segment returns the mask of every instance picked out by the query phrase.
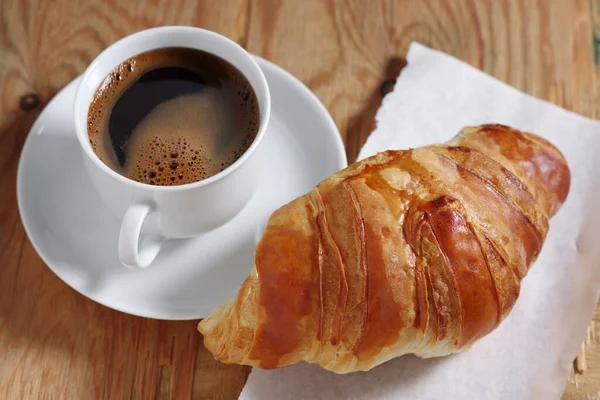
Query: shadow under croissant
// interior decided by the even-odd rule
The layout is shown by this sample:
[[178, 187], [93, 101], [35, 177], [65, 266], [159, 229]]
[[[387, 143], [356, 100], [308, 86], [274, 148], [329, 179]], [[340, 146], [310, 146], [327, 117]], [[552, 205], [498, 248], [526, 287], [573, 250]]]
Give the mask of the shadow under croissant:
[[350, 120], [348, 127], [346, 138], [346, 151], [347, 159], [349, 164], [353, 163], [356, 159], [361, 149], [368, 137], [376, 127], [375, 115], [380, 107], [383, 97], [388, 93], [392, 91], [396, 80], [401, 71], [407, 64], [406, 60], [402, 57], [395, 56], [390, 58], [382, 75], [382, 84], [372, 92], [363, 108], [355, 115]]
[[[390, 396], [401, 388], [404, 382], [414, 384], [414, 380], [419, 380], [425, 375], [432, 374], [438, 368], [450, 357], [456, 357], [457, 355], [438, 358], [422, 359], [412, 355], [407, 355], [389, 361], [366, 372], [355, 372], [343, 375], [339, 375], [323, 369], [319, 366], [314, 364], [302, 363], [279, 369], [269, 371], [253, 369], [248, 379], [252, 383], [246, 387], [249, 398], [262, 398], [266, 393], [264, 387], [268, 387], [268, 398], [307, 398], [316, 399], [379, 398], [386, 395]], [[320, 390], [327, 387], [326, 394]], [[275, 380], [280, 384], [274, 385]]]

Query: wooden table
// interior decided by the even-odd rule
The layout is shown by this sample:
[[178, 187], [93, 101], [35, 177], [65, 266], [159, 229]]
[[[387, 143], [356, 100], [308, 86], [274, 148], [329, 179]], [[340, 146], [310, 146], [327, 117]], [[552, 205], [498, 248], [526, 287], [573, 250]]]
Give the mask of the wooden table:
[[[64, 284], [43, 264], [25, 235], [16, 206], [15, 177], [21, 147], [36, 116], [57, 91], [79, 74], [102, 49], [125, 35], [153, 26], [178, 24], [200, 26], [227, 35], [250, 51], [282, 66], [305, 82], [325, 104], [337, 123], [347, 147], [348, 159], [353, 160], [374, 125], [374, 114], [381, 103], [381, 83], [398, 75], [409, 43], [415, 40], [453, 55], [526, 92], [592, 118], [600, 114], [600, 2], [593, 0], [484, 1], [466, 0], [363, 1], [191, 0], [146, 0], [131, 2], [88, 0], [76, 3], [69, 0], [3, 0], [0, 4], [0, 399], [37, 399], [148, 398], [195, 399], [236, 398], [243, 386], [250, 369], [217, 363], [204, 348], [195, 328], [197, 321], [164, 322], [125, 315], [91, 302]], [[600, 399], [600, 330], [595, 324], [600, 318], [598, 309], [586, 338], [587, 371], [571, 375], [563, 399]]]

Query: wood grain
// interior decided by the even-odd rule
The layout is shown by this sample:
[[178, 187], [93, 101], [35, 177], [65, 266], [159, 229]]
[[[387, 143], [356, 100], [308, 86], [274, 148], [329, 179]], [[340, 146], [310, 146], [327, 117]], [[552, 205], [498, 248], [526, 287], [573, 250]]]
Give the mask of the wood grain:
[[[0, 233], [0, 398], [13, 399], [163, 398], [226, 399], [237, 398], [249, 372], [247, 368], [219, 364], [207, 353], [195, 331], [195, 322], [165, 322], [129, 316], [95, 304], [67, 287], [43, 264], [26, 237], [16, 207], [15, 180], [17, 162], [24, 139], [36, 116], [57, 91], [80, 73], [102, 49], [127, 34], [154, 26], [178, 24], [200, 26], [227, 35], [253, 52], [281, 65], [304, 81], [328, 107], [343, 135], [349, 160], [353, 160], [374, 126], [374, 116], [382, 100], [381, 83], [396, 77], [403, 65], [409, 43], [415, 40], [458, 57], [521, 90], [595, 119], [600, 115], [600, 90], [598, 79], [600, 60], [600, 6], [596, 0], [405, 0], [302, 0], [230, 0], [226, 1], [156, 0], [125, 2], [94, 0], [4, 0], [0, 6]], [[571, 374], [563, 399], [600, 399], [600, 310], [596, 311], [585, 341], [587, 368], [582, 374]], [[29, 94], [29, 103], [21, 101]]]

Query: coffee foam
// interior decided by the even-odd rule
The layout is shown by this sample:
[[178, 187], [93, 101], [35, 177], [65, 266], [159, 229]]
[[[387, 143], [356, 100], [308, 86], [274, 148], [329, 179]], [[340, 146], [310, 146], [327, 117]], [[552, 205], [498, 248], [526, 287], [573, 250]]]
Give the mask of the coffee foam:
[[[235, 128], [219, 111], [221, 98], [213, 91], [207, 90], [199, 94], [181, 96], [161, 104], [136, 127], [128, 146], [137, 149], [136, 153], [130, 152], [128, 165], [123, 174], [144, 183], [164, 185], [192, 183], [216, 174], [233, 163], [245, 152], [251, 141], [247, 140], [239, 146], [233, 145], [229, 139], [216, 133], [230, 131]], [[169, 117], [175, 110], [184, 117], [175, 122]], [[212, 118], [205, 118], [204, 115], [212, 115]]]

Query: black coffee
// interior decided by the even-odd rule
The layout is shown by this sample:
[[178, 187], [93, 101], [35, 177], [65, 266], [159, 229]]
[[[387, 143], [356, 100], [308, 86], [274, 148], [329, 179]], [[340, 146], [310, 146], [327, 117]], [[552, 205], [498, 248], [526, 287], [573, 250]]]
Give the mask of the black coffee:
[[260, 115], [255, 93], [246, 78], [230, 63], [212, 54], [188, 48], [164, 48], [140, 54], [122, 63], [107, 76], [96, 92], [88, 112], [88, 134], [94, 151], [104, 163], [119, 174], [140, 182], [156, 185], [177, 185], [195, 182], [216, 174], [235, 162], [248, 148], [255, 139], [260, 122]]

